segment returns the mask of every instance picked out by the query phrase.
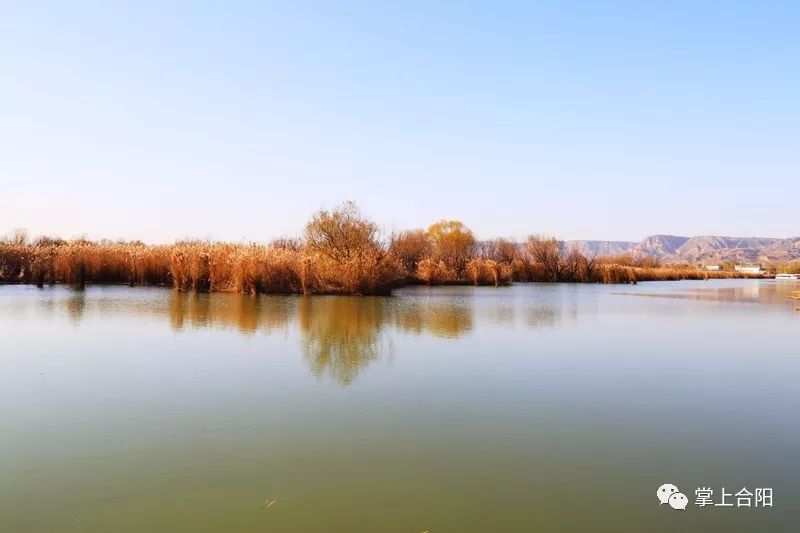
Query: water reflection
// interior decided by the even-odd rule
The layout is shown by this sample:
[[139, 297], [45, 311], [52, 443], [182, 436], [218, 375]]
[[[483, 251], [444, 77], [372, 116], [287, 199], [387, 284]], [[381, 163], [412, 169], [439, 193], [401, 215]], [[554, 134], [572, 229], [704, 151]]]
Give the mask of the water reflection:
[[378, 359], [382, 351], [382, 331], [390, 310], [390, 306], [385, 298], [367, 297], [321, 297], [319, 298], [303, 298], [298, 307], [298, 321], [302, 334], [303, 353], [315, 375], [319, 376], [327, 374], [343, 384], [349, 384], [367, 364]]
[[[461, 299], [427, 299], [419, 301], [409, 298], [327, 296], [313, 297], [267, 297], [230, 294], [196, 294], [173, 291], [169, 295], [167, 309], [172, 327], [178, 331], [188, 328], [234, 328], [243, 333], [268, 332], [297, 324], [301, 339], [302, 351], [313, 373], [319, 376], [326, 375], [344, 384], [350, 384], [363, 368], [392, 350], [385, 334], [389, 329], [416, 335], [431, 335], [444, 338], [454, 339], [473, 329], [473, 309], [470, 301]], [[513, 320], [513, 313], [506, 310], [499, 317]]]
[[[560, 316], [552, 307], [534, 306], [527, 308], [525, 316], [526, 325], [530, 328], [540, 328], [545, 327], [552, 328], [558, 323]], [[574, 308], [572, 310], [573, 319], [576, 315], [576, 312]]]
[[81, 290], [72, 290], [69, 297], [66, 301], [66, 305], [67, 313], [72, 323], [77, 324], [82, 320], [86, 307], [86, 299], [85, 292]]
[[409, 301], [397, 306], [393, 316], [393, 323], [396, 328], [401, 331], [418, 335], [427, 334], [445, 338], [456, 338], [473, 329], [473, 309], [465, 305], [451, 303], [415, 302]]
[[259, 331], [268, 333], [274, 330], [287, 328], [294, 315], [297, 300], [290, 297], [278, 297], [262, 298], [250, 295], [234, 294], [199, 294], [171, 291], [169, 299], [168, 310], [171, 324], [174, 329], [181, 330], [185, 327], [200, 328], [213, 327], [234, 328], [243, 333], [250, 334]]
[[[88, 314], [109, 317], [118, 314], [167, 321], [175, 331], [204, 328], [233, 329], [246, 335], [267, 334], [280, 331], [297, 336], [304, 357], [314, 375], [330, 377], [344, 384], [350, 384], [366, 366], [391, 352], [392, 333], [457, 340], [479, 327], [536, 329], [575, 326], [578, 320], [601, 315], [605, 305], [615, 305], [603, 295], [723, 302], [779, 304], [795, 309], [787, 295], [800, 285], [795, 283], [755, 282], [699, 283], [640, 284], [626, 288], [581, 286], [533, 285], [500, 290], [465, 288], [412, 289], [400, 291], [394, 297], [337, 297], [255, 296], [236, 294], [198, 294], [158, 289], [133, 289], [125, 287], [94, 287], [81, 292], [61, 287], [33, 290], [25, 287], [6, 288], [0, 314], [21, 317], [30, 312], [49, 317], [59, 310], [73, 326], [83, 325]], [[675, 307], [657, 304], [647, 309], [652, 315], [667, 312]]]
[[209, 295], [203, 294], [189, 294], [172, 290], [169, 302], [169, 309], [172, 328], [180, 331], [187, 324], [193, 327], [204, 327], [208, 326], [209, 316], [208, 310], [209, 302]]
[[630, 292], [616, 291], [611, 294], [625, 296], [636, 296], [643, 297], [716, 302], [765, 304], [773, 305], [778, 304], [785, 304], [790, 293], [794, 290], [800, 289], [800, 283], [777, 281], [760, 281], [735, 286], [709, 287], [694, 287], [688, 290], [682, 290], [664, 291], [662, 287], [657, 291], [646, 290], [641, 292]]
[[[166, 522], [170, 531], [213, 532], [232, 522], [242, 531], [317, 531], [322, 520], [345, 528], [357, 516], [366, 531], [675, 531], [691, 517], [693, 531], [789, 531], [798, 522], [797, 489], [800, 478], [796, 332], [800, 314], [783, 296], [798, 285], [734, 280], [721, 282], [669, 282], [620, 287], [542, 284], [501, 288], [413, 288], [389, 298], [290, 297], [186, 294], [162, 289], [93, 286], [78, 294], [66, 288], [0, 287], [0, 412], [0, 531], [157, 531]], [[648, 495], [668, 476], [674, 480], [772, 486], [785, 504], [760, 512], [665, 514], [651, 504], [633, 505], [618, 494]], [[440, 493], [448, 493], [450, 513], [442, 513]], [[395, 347], [398, 365], [382, 364]], [[279, 501], [270, 511], [260, 505], [268, 497]], [[738, 304], [755, 299], [776, 305]]]

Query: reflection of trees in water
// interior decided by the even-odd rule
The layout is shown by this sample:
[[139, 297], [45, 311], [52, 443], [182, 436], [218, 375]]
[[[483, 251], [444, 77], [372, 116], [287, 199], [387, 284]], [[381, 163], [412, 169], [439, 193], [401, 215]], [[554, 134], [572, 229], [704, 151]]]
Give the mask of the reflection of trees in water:
[[426, 333], [449, 338], [455, 337], [472, 328], [472, 313], [470, 308], [456, 305], [442, 305], [391, 298], [369, 297], [324, 296], [303, 298], [298, 307], [298, 319], [303, 337], [303, 351], [315, 375], [327, 374], [345, 385], [352, 382], [361, 370], [370, 363], [380, 358], [384, 351], [383, 332], [389, 326], [401, 331], [419, 334]]
[[532, 329], [547, 327], [553, 327], [559, 322], [561, 317], [553, 308], [545, 306], [539, 307], [530, 307], [526, 309], [525, 318], [527, 326]]
[[516, 317], [516, 311], [513, 305], [503, 304], [505, 305], [500, 305], [492, 306], [487, 314], [489, 319], [496, 324], [501, 324], [513, 325]]
[[[173, 290], [169, 293], [166, 309], [162, 304], [154, 306], [151, 301], [138, 306], [130, 302], [123, 304], [126, 311], [167, 313], [172, 327], [177, 330], [188, 328], [226, 328], [249, 334], [257, 332], [268, 333], [279, 329], [286, 330], [294, 323], [298, 323], [303, 355], [315, 375], [327, 375], [343, 384], [350, 384], [365, 367], [391, 351], [390, 339], [385, 334], [388, 330], [407, 334], [455, 339], [475, 328], [476, 317], [487, 319], [496, 324], [514, 325], [521, 310], [529, 327], [553, 326], [560, 318], [551, 305], [517, 308], [507, 302], [477, 302], [471, 298], [434, 297], [426, 298], [410, 297], [314, 296], [309, 297], [212, 293], [192, 293]], [[75, 291], [64, 301], [72, 321], [80, 321], [88, 304], [84, 291]]]
[[86, 307], [86, 303], [85, 292], [82, 290], [72, 290], [69, 296], [66, 300], [67, 313], [71, 322], [78, 324], [83, 317]]
[[265, 297], [240, 294], [221, 294], [191, 293], [172, 291], [170, 297], [168, 308], [172, 327], [179, 330], [188, 325], [195, 328], [211, 327], [234, 328], [244, 333], [250, 333], [260, 330], [269, 332], [275, 329], [286, 328], [292, 319], [296, 300], [292, 297], [269, 296]]
[[[229, 328], [247, 334], [256, 332], [269, 333], [277, 329], [287, 330], [294, 323], [298, 324], [303, 355], [315, 375], [328, 375], [342, 384], [350, 384], [365, 367], [391, 351], [390, 337], [384, 334], [391, 331], [407, 334], [455, 339], [472, 330], [477, 319], [487, 319], [493, 323], [513, 326], [521, 311], [529, 327], [553, 326], [560, 317], [549, 304], [531, 308], [529, 303], [520, 308], [506, 301], [482, 300], [461, 296], [409, 297], [285, 296], [179, 292], [169, 291], [166, 308], [161, 298], [144, 298], [140, 304], [135, 300], [113, 300], [110, 308], [133, 312], [167, 314], [173, 329], [180, 330], [187, 328]], [[89, 304], [94, 305], [94, 300], [88, 302], [84, 291], [73, 291], [63, 302], [72, 321], [80, 321]]]
[[342, 384], [349, 384], [367, 364], [379, 358], [381, 354], [381, 331], [390, 311], [390, 302], [386, 298], [376, 297], [362, 297], [332, 296], [330, 297], [307, 297], [302, 299], [298, 307], [298, 320], [303, 337], [303, 352], [313, 371], [318, 376], [327, 373]]
[[372, 297], [323, 296], [303, 298], [298, 307], [298, 319], [301, 331], [304, 355], [316, 375], [328, 374], [343, 384], [351, 383], [364, 367], [381, 357], [384, 351], [383, 334], [385, 328], [391, 327], [403, 332], [418, 334], [426, 333], [441, 337], [454, 338], [472, 329], [472, 310], [468, 307], [450, 304], [434, 304], [429, 301], [419, 302], [403, 299]]
[[402, 332], [452, 338], [459, 336], [473, 328], [473, 311], [470, 306], [451, 301], [401, 299], [381, 297], [315, 296], [309, 297], [254, 296], [238, 294], [201, 294], [171, 291], [168, 308], [171, 323], [174, 329], [215, 327], [234, 328], [244, 333], [267, 332], [286, 327], [296, 319], [301, 335], [303, 353], [315, 375], [328, 375], [345, 385], [352, 382], [364, 367], [382, 356], [384, 346], [383, 341], [385, 328], [390, 327]]
[[455, 338], [472, 329], [473, 325], [472, 307], [464, 306], [450, 303], [440, 304], [434, 303], [430, 300], [419, 302], [408, 301], [398, 306], [393, 318], [395, 326], [402, 331], [416, 334], [429, 333], [436, 336], [450, 338]]
[[[525, 324], [529, 329], [552, 328], [564, 322], [576, 322], [580, 314], [589, 314], [593, 315], [597, 313], [596, 303], [594, 299], [581, 299], [579, 294], [563, 284], [542, 287], [535, 297], [525, 301], [524, 318]], [[586, 305], [590, 306], [587, 310]]]

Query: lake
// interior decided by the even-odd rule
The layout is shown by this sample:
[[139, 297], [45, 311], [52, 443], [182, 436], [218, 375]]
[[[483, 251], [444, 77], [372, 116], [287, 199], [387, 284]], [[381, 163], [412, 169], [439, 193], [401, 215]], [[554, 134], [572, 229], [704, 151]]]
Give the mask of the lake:
[[[800, 511], [800, 313], [786, 295], [799, 284], [764, 280], [716, 280], [614, 285], [522, 284], [504, 288], [405, 288], [390, 297], [301, 297], [188, 294], [157, 288], [93, 287], [81, 292], [62, 287], [0, 286], [0, 532], [287, 532], [700, 531], [798, 531]], [[723, 490], [773, 488], [773, 507], [696, 506], [695, 489], [712, 486], [716, 503]], [[691, 501], [685, 512], [658, 503], [656, 489], [666, 482], [675, 484]]]

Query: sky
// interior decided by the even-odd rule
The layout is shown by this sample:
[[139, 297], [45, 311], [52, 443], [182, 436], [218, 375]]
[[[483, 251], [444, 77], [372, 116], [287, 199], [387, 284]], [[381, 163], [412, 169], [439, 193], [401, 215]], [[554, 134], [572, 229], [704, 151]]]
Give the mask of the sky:
[[352, 199], [387, 232], [425, 226], [440, 219], [461, 219], [481, 238], [545, 234], [567, 239], [637, 240], [651, 234], [795, 237], [800, 231], [800, 2], [445, 2], [30, 2], [3, 3], [0, 19], [0, 234], [24, 227], [29, 233], [167, 242], [186, 237], [261, 241], [300, 233], [312, 212]]

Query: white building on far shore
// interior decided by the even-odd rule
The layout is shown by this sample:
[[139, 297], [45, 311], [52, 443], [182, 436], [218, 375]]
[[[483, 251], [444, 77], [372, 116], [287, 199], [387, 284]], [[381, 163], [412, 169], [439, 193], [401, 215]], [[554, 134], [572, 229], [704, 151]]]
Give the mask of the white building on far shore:
[[720, 265], [714, 264], [716, 265], [705, 265], [704, 264], [703, 269], [711, 271], [718, 271], [722, 270], [722, 267]]
[[748, 274], [764, 274], [766, 271], [759, 266], [751, 265], [736, 265], [734, 269], [738, 272]]

